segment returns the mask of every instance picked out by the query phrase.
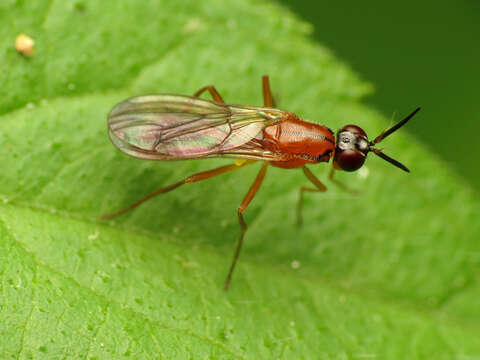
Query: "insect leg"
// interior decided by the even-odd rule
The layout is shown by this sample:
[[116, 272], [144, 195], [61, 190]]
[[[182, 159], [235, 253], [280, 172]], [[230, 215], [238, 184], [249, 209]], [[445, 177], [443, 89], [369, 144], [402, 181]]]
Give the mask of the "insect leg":
[[215, 101], [219, 103], [223, 103], [224, 104], [225, 102], [221, 96], [218, 92], [213, 85], [208, 85], [203, 87], [196, 92], [195, 92], [193, 96], [195, 97], [199, 97], [203, 92], [208, 91], [214, 100]]
[[246, 162], [232, 164], [223, 166], [207, 171], [197, 173], [190, 176], [176, 183], [160, 188], [126, 207], [116, 212], [109, 214], [101, 216], [102, 219], [109, 219], [120, 215], [125, 213], [130, 210], [134, 209], [143, 203], [160, 194], [169, 192], [184, 184], [192, 183], [208, 179], [215, 176], [228, 172], [236, 170], [248, 164], [255, 162], [256, 161], [244, 161]]
[[251, 187], [249, 189], [247, 193], [238, 207], [238, 218], [241, 229], [241, 232], [230, 268], [224, 284], [224, 290], [228, 290], [233, 272], [241, 250], [244, 236], [247, 230], [247, 225], [243, 217], [243, 213], [247, 208], [249, 204], [256, 194], [260, 187], [263, 181], [267, 171], [268, 163], [264, 163]]
[[307, 178], [315, 185], [315, 188], [306, 187], [304, 186], [300, 188], [299, 199], [297, 205], [297, 224], [299, 227], [302, 223], [302, 210], [303, 194], [305, 191], [312, 192], [326, 192], [327, 190], [326, 186], [322, 182], [305, 166], [303, 166], [302, 169]]
[[275, 102], [272, 95], [270, 87], [269, 79], [268, 75], [264, 75], [263, 77], [262, 75], [262, 87], [263, 91], [264, 105], [265, 107], [274, 108], [275, 106]]
[[332, 167], [329, 174], [329, 179], [341, 189], [344, 191], [349, 193], [353, 195], [358, 195], [360, 191], [353, 189], [350, 188], [340, 181], [334, 178], [335, 169], [336, 168]]

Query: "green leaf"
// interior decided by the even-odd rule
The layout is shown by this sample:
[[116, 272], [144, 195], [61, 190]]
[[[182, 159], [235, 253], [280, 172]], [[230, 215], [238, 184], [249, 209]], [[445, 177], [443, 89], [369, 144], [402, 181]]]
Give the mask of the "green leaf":
[[[239, 233], [235, 210], [259, 170], [257, 165], [168, 193], [111, 222], [100, 221], [98, 216], [121, 208], [157, 188], [196, 172], [227, 163], [223, 159], [166, 163], [143, 161], [123, 155], [110, 144], [106, 132], [106, 114], [115, 103], [128, 96], [154, 92], [191, 93], [211, 82], [228, 102], [261, 105], [260, 76], [268, 72], [279, 107], [335, 129], [350, 122], [360, 125], [373, 137], [389, 125], [383, 116], [360, 102], [372, 89], [326, 49], [307, 38], [311, 28], [278, 5], [251, 0], [174, 2], [170, 1], [36, 1], [34, 5], [12, 0], [0, 4], [1, 31], [0, 148], [2, 167], [0, 181], [0, 358], [130, 358], [349, 359], [479, 359], [480, 233], [478, 196], [420, 144], [400, 131], [383, 143], [390, 154], [412, 168], [408, 176], [379, 158], [369, 158], [363, 172], [340, 174], [339, 179], [362, 192], [359, 196], [348, 195], [326, 181], [327, 165], [311, 167], [330, 187], [326, 194], [306, 194], [304, 205], [304, 227], [293, 226], [299, 187], [308, 183], [301, 172], [270, 168], [264, 185], [245, 214], [249, 229], [230, 291], [224, 293], [222, 286]], [[28, 59], [17, 53], [13, 46], [17, 34], [26, 33], [35, 40], [35, 55]]]

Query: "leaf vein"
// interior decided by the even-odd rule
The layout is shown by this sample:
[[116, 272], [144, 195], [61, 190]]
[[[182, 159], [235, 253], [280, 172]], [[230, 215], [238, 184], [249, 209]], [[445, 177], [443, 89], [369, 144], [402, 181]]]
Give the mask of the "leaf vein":
[[[64, 279], [69, 281], [80, 288], [92, 293], [101, 299], [107, 304], [105, 312], [114, 303], [119, 310], [126, 310], [142, 318], [142, 320], [152, 326], [154, 325], [170, 331], [179, 332], [210, 344], [210, 345], [215, 346], [232, 355], [238, 357], [239, 355], [231, 350], [224, 344], [218, 341], [213, 338], [192, 332], [191, 329], [174, 327], [167, 324], [157, 319], [153, 320], [147, 316], [147, 314], [138, 311], [127, 305], [122, 304], [117, 301], [109, 299], [106, 295], [96, 291], [90, 287], [86, 286], [72, 277], [54, 268], [45, 263], [38, 261], [34, 253], [30, 252], [24, 245], [24, 244], [15, 237], [10, 230], [10, 235], [23, 252], [32, 258], [37, 265]], [[33, 311], [33, 307], [28, 317], [27, 322], [30, 321]], [[23, 348], [23, 340], [22, 345], [19, 354], [19, 357]], [[0, 218], [0, 221], [6, 223], [5, 219]], [[26, 325], [24, 328], [24, 336], [25, 334]], [[99, 327], [105, 322], [103, 320]], [[240, 349], [235, 349], [240, 353]], [[240, 358], [244, 358], [242, 355]]]

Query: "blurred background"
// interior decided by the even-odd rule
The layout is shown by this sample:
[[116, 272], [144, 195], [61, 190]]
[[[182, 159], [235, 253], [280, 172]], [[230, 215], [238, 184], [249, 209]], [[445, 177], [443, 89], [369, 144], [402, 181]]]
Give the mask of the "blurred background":
[[[315, 26], [313, 37], [333, 51], [365, 79], [373, 83], [376, 89], [374, 94], [364, 100], [381, 111], [388, 117], [395, 115], [396, 121], [407, 114], [417, 106], [422, 106], [422, 111], [405, 129], [429, 147], [452, 166], [458, 173], [478, 190], [480, 189], [480, 168], [477, 156], [480, 155], [480, 116], [479, 99], [480, 75], [480, 2], [475, 0], [439, 1], [434, 3], [406, 0], [399, 2], [389, 2], [374, 0], [367, 3], [354, 0], [327, 1], [322, 2], [307, 0], [279, 0], [284, 5]], [[410, 164], [410, 168], [415, 172], [415, 164]]]

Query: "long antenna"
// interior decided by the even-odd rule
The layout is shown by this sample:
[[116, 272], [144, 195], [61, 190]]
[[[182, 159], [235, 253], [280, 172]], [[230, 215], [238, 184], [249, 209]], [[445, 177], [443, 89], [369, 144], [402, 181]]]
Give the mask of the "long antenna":
[[395, 166], [407, 172], [410, 172], [410, 170], [404, 165], [398, 161], [392, 158], [385, 154], [379, 149], [371, 149], [371, 151], [375, 153], [378, 156]]
[[416, 109], [402, 120], [388, 130], [384, 131], [371, 142], [370, 143], [371, 147], [372, 146], [380, 142], [391, 134], [396, 131], [408, 122], [421, 108], [422, 107], [417, 107]]
[[392, 127], [387, 130], [383, 131], [380, 135], [376, 137], [373, 141], [369, 142], [369, 150], [388, 162], [397, 167], [407, 172], [410, 172], [408, 168], [405, 165], [383, 153], [381, 149], [376, 149], [372, 147], [377, 144], [396, 131], [408, 122], [408, 121], [422, 108], [418, 107], [402, 120]]

